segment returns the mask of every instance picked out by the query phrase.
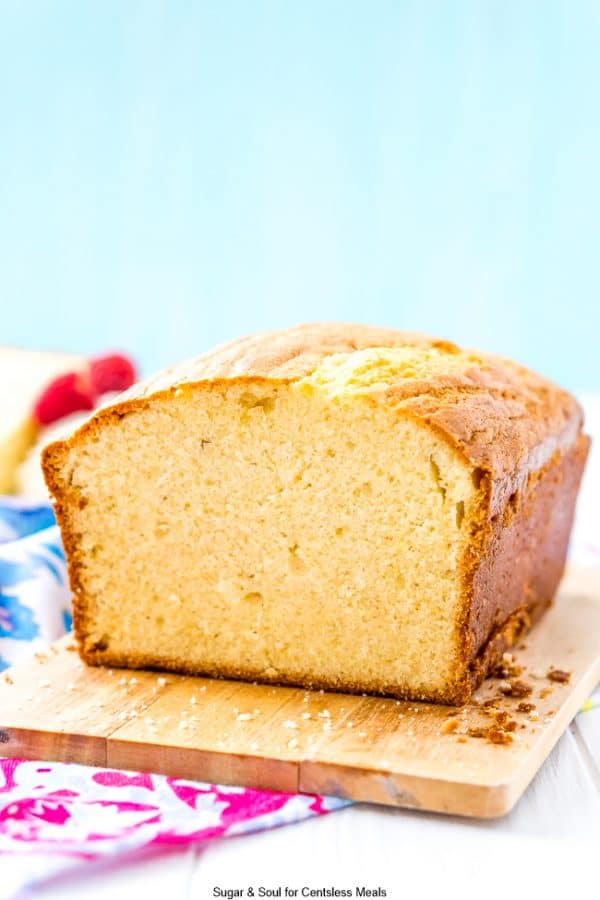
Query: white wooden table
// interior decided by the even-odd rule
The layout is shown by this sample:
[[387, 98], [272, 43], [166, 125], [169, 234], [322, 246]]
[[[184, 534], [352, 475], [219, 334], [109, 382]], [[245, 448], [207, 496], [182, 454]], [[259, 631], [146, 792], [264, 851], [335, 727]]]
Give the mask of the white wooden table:
[[[545, 897], [600, 897], [600, 710], [593, 710], [573, 722], [514, 811], [502, 820], [476, 821], [358, 805], [307, 822], [249, 836], [215, 842], [206, 849], [189, 849], [127, 865], [96, 870], [93, 876], [71, 879], [36, 892], [45, 900], [91, 900], [109, 897], [113, 900], [168, 900], [215, 897], [214, 888], [277, 887], [354, 888], [358, 885], [385, 888], [388, 898], [468, 897], [497, 898]], [[577, 516], [576, 535], [600, 543], [599, 515], [596, 504], [600, 501], [600, 448], [594, 449], [588, 466]], [[600, 443], [600, 397], [585, 399], [589, 433]]]

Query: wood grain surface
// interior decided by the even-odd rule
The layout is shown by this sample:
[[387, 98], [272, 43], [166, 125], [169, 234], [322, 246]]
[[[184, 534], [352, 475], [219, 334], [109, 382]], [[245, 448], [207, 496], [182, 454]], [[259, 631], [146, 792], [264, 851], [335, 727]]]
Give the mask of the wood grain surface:
[[[106, 767], [159, 772], [173, 776], [277, 790], [326, 793], [376, 803], [478, 817], [502, 816], [512, 808], [600, 676], [600, 580], [597, 571], [572, 570], [564, 581], [555, 605], [512, 656], [523, 671], [511, 678], [488, 679], [468, 706], [458, 709], [427, 704], [148, 672], [88, 668], [80, 660], [69, 637], [0, 678], [0, 751], [2, 755], [77, 762]], [[497, 712], [506, 712], [505, 720], [513, 730], [500, 735], [508, 744], [491, 742]], [[532, 689], [526, 698], [503, 695], [515, 679]], [[568, 682], [556, 682], [547, 677], [551, 668], [569, 672]], [[496, 708], [488, 711], [480, 704], [494, 698]], [[534, 704], [535, 710], [518, 711], [521, 703]]]

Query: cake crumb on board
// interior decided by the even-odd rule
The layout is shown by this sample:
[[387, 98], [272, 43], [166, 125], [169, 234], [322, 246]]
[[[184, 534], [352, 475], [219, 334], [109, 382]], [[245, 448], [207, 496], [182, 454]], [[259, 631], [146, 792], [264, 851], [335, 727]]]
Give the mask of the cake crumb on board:
[[558, 683], [565, 684], [569, 683], [571, 675], [571, 673], [563, 670], [551, 667], [547, 672], [546, 676], [550, 681]]

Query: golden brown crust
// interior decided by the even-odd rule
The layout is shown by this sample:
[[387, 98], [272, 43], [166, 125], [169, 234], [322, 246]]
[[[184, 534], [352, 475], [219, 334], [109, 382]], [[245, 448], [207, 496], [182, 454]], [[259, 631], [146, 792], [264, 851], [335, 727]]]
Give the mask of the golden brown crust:
[[523, 629], [536, 620], [551, 602], [563, 572], [577, 493], [589, 447], [589, 439], [581, 433], [575, 443], [562, 454], [556, 453], [540, 470], [530, 473], [520, 489], [512, 494], [505, 505], [502, 514], [492, 514], [489, 520], [485, 551], [472, 568], [473, 595], [469, 611], [469, 631], [471, 639], [471, 654], [473, 670], [476, 674], [483, 658], [489, 655], [491, 649], [483, 650], [503, 624], [515, 613], [526, 613]]
[[[373, 395], [432, 425], [460, 450], [471, 463], [487, 471], [496, 482], [493, 500], [501, 504], [503, 499], [497, 485], [507, 475], [539, 468], [556, 451], [573, 442], [582, 424], [582, 414], [578, 403], [569, 393], [516, 363], [480, 352], [472, 354], [472, 364], [463, 373], [412, 380], [391, 386], [382, 394], [380, 386], [373, 388]], [[329, 355], [379, 347], [384, 348], [402, 347], [439, 348], [450, 354], [460, 352], [458, 347], [450, 342], [413, 333], [362, 325], [342, 323], [314, 323], [237, 339], [214, 349], [191, 361], [174, 366], [134, 386], [110, 406], [100, 410], [90, 421], [97, 421], [113, 412], [121, 415], [137, 409], [169, 392], [202, 383], [224, 384], [239, 381], [295, 382], [310, 375]]]
[[413, 346], [426, 348], [437, 347], [458, 351], [457, 347], [449, 342], [431, 338], [418, 334], [366, 325], [343, 323], [310, 323], [279, 331], [264, 332], [236, 339], [215, 348], [192, 360], [175, 365], [130, 389], [123, 398], [140, 398], [181, 384], [205, 381], [225, 381], [246, 378], [270, 379], [280, 381], [294, 381], [311, 374], [327, 356], [375, 347]]
[[[448, 702], [463, 702], [501, 656], [551, 601], [562, 572], [576, 494], [590, 441], [581, 434], [582, 416], [579, 405], [570, 394], [517, 364], [477, 352], [461, 373], [433, 376], [372, 389], [373, 402], [382, 402], [431, 426], [464, 456], [473, 468], [480, 487], [480, 505], [468, 554], [463, 562], [464, 602], [461, 621], [456, 623], [463, 652], [444, 696], [424, 698]], [[43, 463], [47, 484], [56, 501], [56, 511], [65, 546], [74, 601], [74, 628], [81, 645], [86, 629], [86, 609], [79, 572], [78, 540], [70, 525], [68, 503], [59, 477], [62, 455], [105, 421], [127, 415], [174, 392], [244, 381], [259, 383], [294, 382], [311, 375], [328, 355], [378, 347], [438, 348], [449, 354], [461, 352], [455, 345], [420, 335], [362, 325], [314, 324], [242, 338], [220, 347], [191, 362], [178, 365], [134, 387], [91, 419], [68, 440], [46, 447]], [[115, 658], [100, 649], [83, 655], [87, 662], [138, 667], [159, 665], [143, 653], [127, 659]], [[263, 673], [240, 671], [210, 672], [225, 677], [268, 680]], [[315, 687], [361, 692], [361, 685], [314, 682]], [[159, 661], [161, 667], [186, 672], [185, 661]], [[381, 685], [375, 693], [397, 693], [393, 685]], [[286, 683], [284, 675], [271, 680]]]

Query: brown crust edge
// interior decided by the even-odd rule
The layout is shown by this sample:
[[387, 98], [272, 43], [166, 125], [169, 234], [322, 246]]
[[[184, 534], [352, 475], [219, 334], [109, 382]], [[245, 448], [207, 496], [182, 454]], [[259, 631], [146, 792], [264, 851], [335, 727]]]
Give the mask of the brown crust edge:
[[558, 450], [540, 470], [528, 473], [520, 488], [508, 497], [501, 513], [485, 517], [480, 539], [480, 559], [476, 559], [478, 551], [474, 544], [473, 562], [465, 567], [466, 583], [464, 613], [466, 617], [464, 636], [468, 660], [468, 686], [464, 686], [466, 700], [500, 661], [504, 652], [514, 647], [540, 618], [552, 602], [564, 572], [577, 495], [591, 440], [580, 432], [576, 442], [561, 454]]

